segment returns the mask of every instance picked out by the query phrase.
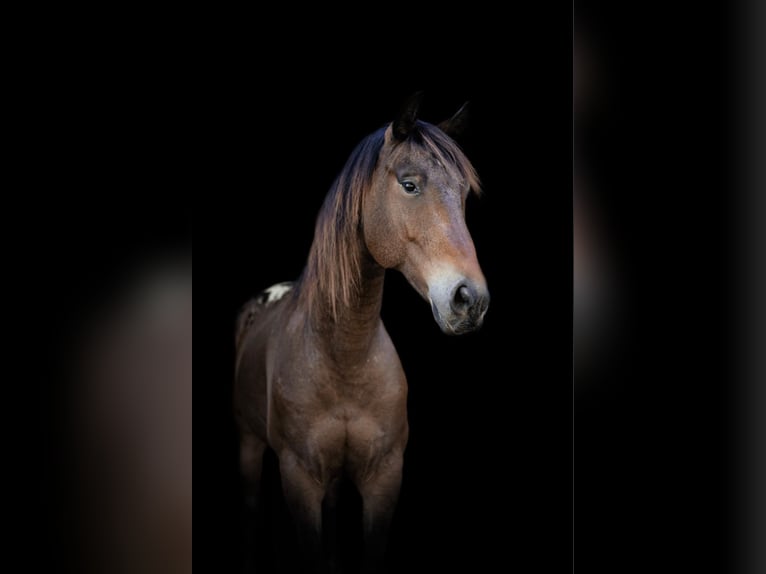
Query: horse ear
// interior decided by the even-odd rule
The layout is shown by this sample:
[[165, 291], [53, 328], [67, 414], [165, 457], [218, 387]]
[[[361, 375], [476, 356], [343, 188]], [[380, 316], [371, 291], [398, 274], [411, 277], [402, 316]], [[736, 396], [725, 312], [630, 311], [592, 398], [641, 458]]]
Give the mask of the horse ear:
[[392, 133], [396, 139], [402, 141], [406, 139], [414, 128], [417, 119], [417, 115], [423, 96], [423, 92], [421, 91], [410, 96], [403, 107], [398, 117], [392, 124]]
[[469, 107], [469, 103], [465, 102], [457, 112], [450, 118], [440, 123], [438, 126], [441, 130], [451, 137], [458, 137], [464, 133], [468, 125]]

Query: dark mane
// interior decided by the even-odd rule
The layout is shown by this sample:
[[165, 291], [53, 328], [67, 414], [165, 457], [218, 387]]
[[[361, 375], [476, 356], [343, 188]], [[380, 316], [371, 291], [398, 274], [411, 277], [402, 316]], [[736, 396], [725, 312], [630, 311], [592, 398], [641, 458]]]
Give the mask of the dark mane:
[[354, 150], [328, 192], [317, 218], [313, 242], [306, 267], [299, 283], [299, 291], [306, 296], [309, 309], [315, 308], [317, 295], [321, 293], [328, 303], [333, 317], [337, 317], [338, 303], [349, 304], [358, 286], [361, 260], [361, 251], [357, 237], [360, 226], [363, 192], [370, 184], [385, 137], [385, 129], [381, 128], [361, 141]]
[[[363, 197], [370, 185], [385, 141], [386, 126], [369, 135], [357, 145], [330, 189], [321, 208], [316, 222], [314, 238], [307, 263], [296, 290], [305, 298], [310, 310], [315, 308], [320, 296], [328, 306], [332, 317], [337, 320], [339, 306], [349, 306], [359, 286], [361, 269], [362, 245], [359, 239]], [[456, 142], [434, 125], [418, 120], [409, 137], [403, 142], [397, 143], [393, 153], [406, 153], [410, 146], [417, 146], [427, 150], [446, 168], [466, 182], [475, 193], [480, 193], [480, 182], [473, 167]]]

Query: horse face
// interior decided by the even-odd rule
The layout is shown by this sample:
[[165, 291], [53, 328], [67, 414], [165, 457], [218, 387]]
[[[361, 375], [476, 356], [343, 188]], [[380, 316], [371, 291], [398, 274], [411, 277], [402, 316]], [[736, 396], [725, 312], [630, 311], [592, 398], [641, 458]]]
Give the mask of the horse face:
[[[377, 171], [364, 203], [363, 226], [368, 251], [381, 266], [400, 270], [420, 295], [430, 303], [434, 317], [443, 332], [456, 335], [472, 331], [480, 327], [489, 304], [489, 295], [485, 279], [478, 263], [474, 245], [465, 222], [465, 204], [471, 182], [433, 146], [424, 145], [421, 140], [398, 141], [393, 127], [389, 127], [379, 161]], [[421, 128], [447, 142], [451, 142], [444, 133], [431, 126], [419, 122]]]

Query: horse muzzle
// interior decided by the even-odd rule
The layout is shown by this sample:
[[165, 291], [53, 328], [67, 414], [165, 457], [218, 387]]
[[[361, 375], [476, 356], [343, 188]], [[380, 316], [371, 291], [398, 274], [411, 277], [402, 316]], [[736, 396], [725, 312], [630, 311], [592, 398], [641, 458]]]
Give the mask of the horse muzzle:
[[475, 331], [481, 327], [490, 302], [489, 293], [484, 282], [478, 283], [463, 278], [451, 284], [448, 288], [429, 288], [429, 297], [434, 317], [443, 332], [449, 335], [459, 335]]

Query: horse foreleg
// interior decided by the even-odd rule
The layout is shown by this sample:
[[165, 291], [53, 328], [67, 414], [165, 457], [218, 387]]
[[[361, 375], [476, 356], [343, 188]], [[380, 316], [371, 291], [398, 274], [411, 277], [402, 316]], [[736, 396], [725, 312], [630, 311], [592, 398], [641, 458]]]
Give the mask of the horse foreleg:
[[283, 452], [279, 454], [281, 478], [283, 490], [287, 504], [297, 526], [299, 547], [302, 556], [309, 572], [321, 572], [323, 564], [322, 545], [322, 503], [325, 492], [324, 487], [311, 476], [291, 452]]
[[357, 486], [362, 497], [363, 503], [364, 553], [364, 572], [382, 572], [385, 552], [391, 522], [398, 498], [402, 474], [402, 453], [392, 453], [383, 461], [375, 474]]
[[242, 517], [243, 553], [243, 563], [246, 572], [256, 571], [264, 559], [263, 554], [264, 549], [259, 543], [260, 539], [259, 524], [261, 518], [259, 510], [260, 495], [260, 485], [264, 454], [266, 447], [266, 443], [253, 434], [243, 434], [240, 443], [240, 467], [245, 504]]
[[240, 447], [240, 467], [246, 504], [249, 509], [253, 510], [257, 509], [260, 497], [260, 483], [262, 472], [263, 458], [266, 447], [266, 443], [258, 437], [252, 434], [243, 434], [241, 438]]
[[323, 521], [324, 545], [330, 573], [340, 572], [337, 535], [338, 525], [337, 506], [340, 487], [340, 480], [336, 478], [329, 486], [325, 495], [322, 505]]

